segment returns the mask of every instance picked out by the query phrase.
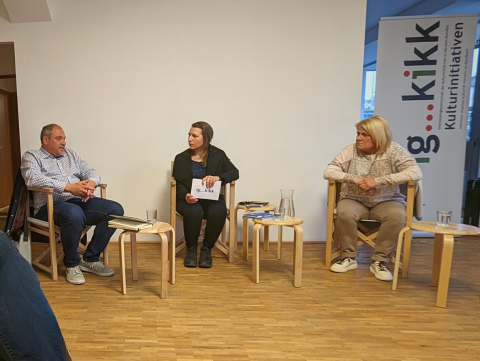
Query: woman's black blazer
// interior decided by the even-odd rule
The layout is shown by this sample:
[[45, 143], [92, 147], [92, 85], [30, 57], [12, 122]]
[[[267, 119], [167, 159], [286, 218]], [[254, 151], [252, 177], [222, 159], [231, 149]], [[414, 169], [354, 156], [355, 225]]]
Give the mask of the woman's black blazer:
[[[223, 186], [224, 185], [238, 179], [239, 177], [239, 172], [227, 156], [224, 151], [210, 144], [206, 170], [206, 175], [215, 176], [219, 176]], [[186, 195], [191, 192], [191, 188], [193, 176], [191, 154], [191, 150], [187, 149], [175, 157], [173, 171], [173, 178], [177, 181], [176, 194], [177, 200], [185, 200]]]

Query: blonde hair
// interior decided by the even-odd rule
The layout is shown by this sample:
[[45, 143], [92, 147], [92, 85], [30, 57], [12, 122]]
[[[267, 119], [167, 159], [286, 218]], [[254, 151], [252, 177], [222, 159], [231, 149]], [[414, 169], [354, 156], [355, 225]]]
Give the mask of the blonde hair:
[[363, 120], [355, 124], [355, 128], [361, 127], [369, 134], [375, 146], [379, 155], [385, 153], [391, 144], [392, 140], [392, 133], [389, 124], [387, 120], [379, 116], [376, 115], [369, 118]]

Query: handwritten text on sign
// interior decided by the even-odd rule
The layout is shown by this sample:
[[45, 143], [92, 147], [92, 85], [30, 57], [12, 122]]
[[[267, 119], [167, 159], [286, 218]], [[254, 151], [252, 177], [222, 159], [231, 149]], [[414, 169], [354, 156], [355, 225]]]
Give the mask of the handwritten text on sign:
[[191, 193], [195, 198], [200, 199], [218, 200], [219, 198], [221, 186], [221, 181], [215, 182], [212, 188], [207, 188], [204, 183], [202, 186], [202, 179], [192, 179], [192, 186]]

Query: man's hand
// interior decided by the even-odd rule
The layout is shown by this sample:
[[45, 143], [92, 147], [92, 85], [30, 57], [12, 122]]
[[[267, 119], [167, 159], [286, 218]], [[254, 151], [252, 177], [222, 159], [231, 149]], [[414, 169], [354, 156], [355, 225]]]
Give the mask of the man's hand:
[[207, 176], [202, 179], [202, 185], [204, 185], [204, 183], [207, 188], [212, 188], [215, 182], [220, 180], [220, 177], [216, 176]]
[[94, 181], [90, 180], [88, 180], [88, 185], [91, 187], [93, 187], [93, 190], [88, 189], [87, 192], [87, 196], [83, 198], [82, 199], [83, 202], [87, 202], [90, 199], [95, 197], [95, 196], [94, 192], [96, 187], [96, 183]]
[[65, 192], [68, 192], [76, 196], [82, 197], [82, 201], [86, 201], [91, 198], [93, 197], [93, 193], [95, 190], [95, 184], [93, 181], [89, 181], [85, 180], [86, 181], [82, 181], [75, 183], [67, 183], [64, 189]]
[[198, 199], [194, 198], [192, 194], [188, 193], [185, 197], [185, 201], [190, 204], [194, 204], [194, 203], [198, 202]]
[[357, 181], [357, 186], [361, 189], [365, 191], [372, 190], [370, 189], [375, 189], [376, 185], [375, 180], [375, 178], [359, 178]]

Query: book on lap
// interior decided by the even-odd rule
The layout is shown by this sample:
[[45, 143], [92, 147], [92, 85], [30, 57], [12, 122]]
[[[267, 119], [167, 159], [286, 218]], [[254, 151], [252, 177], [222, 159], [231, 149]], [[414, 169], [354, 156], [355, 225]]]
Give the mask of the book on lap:
[[112, 228], [117, 228], [121, 229], [138, 231], [144, 229], [151, 228], [153, 225], [153, 223], [145, 220], [133, 217], [112, 215], [113, 219], [109, 221], [108, 225]]

